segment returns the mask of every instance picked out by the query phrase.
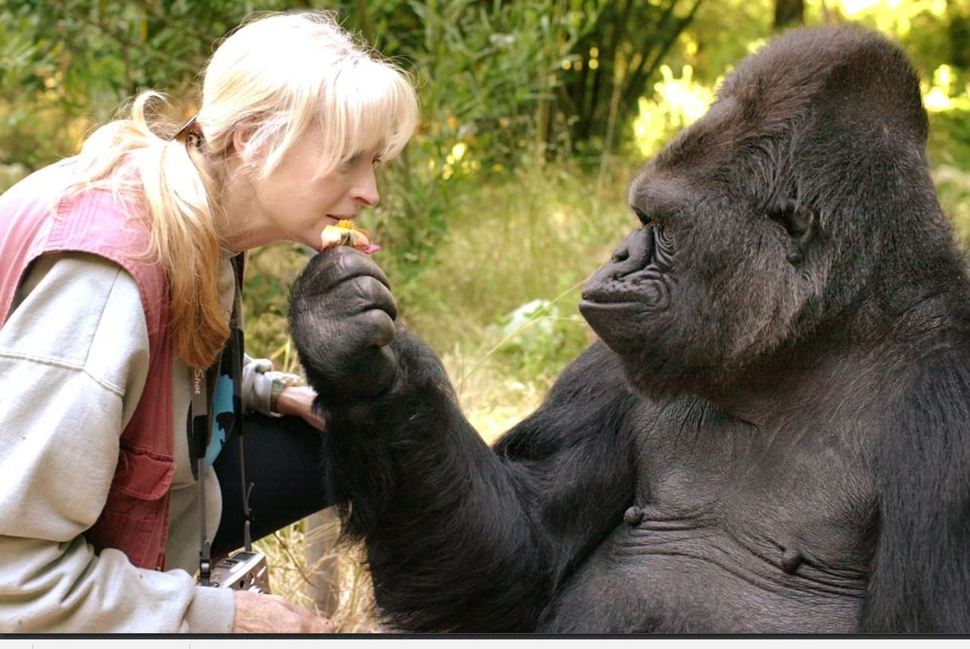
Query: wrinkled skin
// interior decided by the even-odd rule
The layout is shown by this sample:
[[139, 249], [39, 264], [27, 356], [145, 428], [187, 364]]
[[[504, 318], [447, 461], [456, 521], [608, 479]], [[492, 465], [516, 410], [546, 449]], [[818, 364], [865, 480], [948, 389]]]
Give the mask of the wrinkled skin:
[[970, 323], [968, 282], [929, 178], [924, 153], [927, 125], [916, 78], [900, 50], [870, 31], [828, 29], [791, 32], [744, 61], [725, 83], [708, 114], [677, 137], [633, 180], [629, 203], [641, 223], [585, 287], [580, 310], [601, 339], [565, 370], [540, 408], [489, 449], [462, 416], [437, 357], [394, 321], [394, 301], [373, 261], [350, 249], [329, 250], [313, 260], [294, 288], [290, 325], [328, 427], [323, 471], [342, 506], [350, 535], [365, 539], [378, 605], [388, 624], [408, 630], [582, 632], [970, 632]]

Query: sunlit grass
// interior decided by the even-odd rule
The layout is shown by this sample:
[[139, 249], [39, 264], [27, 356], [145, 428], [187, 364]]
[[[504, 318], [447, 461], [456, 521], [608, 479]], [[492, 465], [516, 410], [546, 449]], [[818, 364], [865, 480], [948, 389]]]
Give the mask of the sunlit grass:
[[[558, 298], [564, 307], [577, 304], [581, 282], [607, 259], [622, 234], [636, 227], [626, 205], [626, 186], [635, 169], [618, 171], [602, 188], [592, 179], [556, 166], [548, 165], [534, 168], [500, 182], [468, 184], [458, 208], [450, 217], [446, 236], [437, 246], [436, 258], [407, 285], [394, 285], [403, 319], [409, 327], [439, 352], [451, 352], [455, 346], [480, 345], [488, 327], [502, 324], [502, 318], [521, 305], [536, 299], [553, 300]], [[390, 268], [391, 281], [396, 278]]]

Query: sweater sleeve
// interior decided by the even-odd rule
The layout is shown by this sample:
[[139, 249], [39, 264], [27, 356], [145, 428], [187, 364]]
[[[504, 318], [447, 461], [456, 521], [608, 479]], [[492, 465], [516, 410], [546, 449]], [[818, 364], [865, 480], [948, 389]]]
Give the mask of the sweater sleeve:
[[267, 359], [256, 359], [244, 354], [242, 381], [242, 404], [244, 412], [248, 414], [254, 411], [268, 415], [272, 415], [270, 404], [272, 385], [272, 362]]
[[274, 382], [279, 381], [285, 386], [300, 385], [306, 385], [305, 379], [296, 374], [273, 370], [271, 361], [267, 359], [256, 359], [244, 354], [242, 379], [241, 384], [243, 412], [247, 414], [254, 411], [277, 418], [282, 415], [272, 410], [272, 394]]
[[131, 277], [116, 264], [95, 256], [71, 253], [42, 257], [33, 267], [17, 296], [18, 304], [0, 331], [0, 392], [5, 407], [0, 408], [0, 632], [229, 632], [235, 609], [231, 590], [198, 587], [184, 570], [161, 572], [137, 568], [119, 550], [107, 549], [97, 555], [82, 534], [96, 521], [104, 505], [117, 463], [120, 435], [132, 415], [145, 384], [148, 365], [148, 337], [138, 289]]

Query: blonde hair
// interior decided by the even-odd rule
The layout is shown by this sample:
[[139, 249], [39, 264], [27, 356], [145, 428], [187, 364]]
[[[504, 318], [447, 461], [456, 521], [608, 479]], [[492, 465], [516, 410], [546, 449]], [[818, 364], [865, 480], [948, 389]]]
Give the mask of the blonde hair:
[[[149, 254], [163, 263], [170, 285], [170, 326], [176, 351], [188, 365], [209, 367], [229, 336], [229, 327], [218, 300], [218, 279], [225, 220], [219, 202], [224, 162], [231, 155], [240, 155], [245, 172], [267, 177], [308, 128], [317, 125], [323, 133], [324, 174], [363, 151], [377, 151], [379, 158], [390, 159], [400, 153], [416, 127], [419, 109], [413, 87], [403, 71], [359, 45], [325, 12], [269, 14], [244, 23], [221, 43], [206, 66], [196, 121], [204, 139], [201, 147], [171, 138], [179, 126], [169, 120], [150, 118], [146, 110], [153, 100], [164, 99], [158, 92], [145, 91], [134, 100], [129, 117], [103, 125], [85, 141], [78, 157], [78, 173], [68, 192], [103, 186], [141, 201], [152, 232]], [[243, 152], [232, 150], [233, 135], [237, 128], [249, 129], [248, 144]]]

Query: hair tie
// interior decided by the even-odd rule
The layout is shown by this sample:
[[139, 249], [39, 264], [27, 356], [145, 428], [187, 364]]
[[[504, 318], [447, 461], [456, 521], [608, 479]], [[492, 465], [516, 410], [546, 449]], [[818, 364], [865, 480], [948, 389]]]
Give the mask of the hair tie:
[[197, 122], [197, 115], [193, 115], [189, 120], [185, 122], [176, 134], [172, 138], [173, 141], [177, 141], [186, 142], [190, 145], [196, 148], [200, 148], [204, 142], [204, 136], [200, 126]]

